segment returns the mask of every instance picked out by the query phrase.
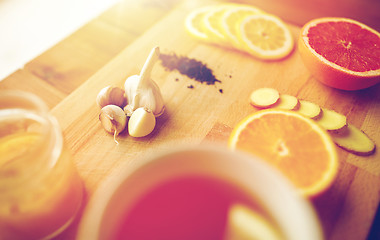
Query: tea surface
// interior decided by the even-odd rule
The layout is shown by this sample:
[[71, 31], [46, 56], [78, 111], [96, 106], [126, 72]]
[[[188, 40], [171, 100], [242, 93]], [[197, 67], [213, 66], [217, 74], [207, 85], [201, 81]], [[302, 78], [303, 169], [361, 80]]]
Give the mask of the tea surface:
[[163, 183], [144, 195], [132, 209], [129, 213], [126, 213], [117, 235], [117, 239], [183, 239], [181, 240], [192, 239], [223, 239], [225, 232], [228, 214], [228, 211], [232, 204], [241, 203], [246, 205], [259, 212], [263, 213], [263, 210], [259, 208], [257, 203], [253, 202], [247, 194], [235, 186], [219, 180], [203, 177], [191, 176], [193, 177], [184, 177]]

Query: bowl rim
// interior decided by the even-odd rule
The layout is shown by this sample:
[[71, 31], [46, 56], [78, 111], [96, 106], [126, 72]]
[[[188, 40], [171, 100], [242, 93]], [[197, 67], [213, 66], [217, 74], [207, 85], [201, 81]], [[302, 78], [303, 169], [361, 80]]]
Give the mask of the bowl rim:
[[[102, 182], [94, 192], [84, 209], [78, 228], [76, 239], [80, 240], [91, 239], [100, 239], [100, 231], [103, 217], [108, 209], [109, 203], [117, 192], [122, 184], [130, 178], [134, 173], [142, 170], [148, 166], [155, 164], [157, 160], [164, 160], [169, 156], [175, 154], [182, 154], [185, 152], [193, 152], [215, 154], [221, 154], [227, 157], [236, 157], [251, 164], [253, 169], [257, 169], [257, 172], [269, 179], [276, 185], [276, 189], [281, 191], [282, 198], [287, 199], [291, 204], [286, 207], [293, 215], [297, 215], [298, 219], [299, 226], [301, 232], [297, 232], [298, 236], [302, 235], [304, 240], [306, 235], [309, 240], [324, 239], [323, 230], [314, 208], [309, 201], [300, 195], [292, 185], [281, 173], [259, 158], [237, 150], [231, 150], [216, 144], [203, 144], [192, 146], [177, 146], [173, 149], [168, 148], [151, 150], [134, 160], [132, 165], [130, 161], [120, 168], [124, 170], [115, 175], [111, 175]], [[291, 233], [285, 232], [284, 235], [293, 236]]]

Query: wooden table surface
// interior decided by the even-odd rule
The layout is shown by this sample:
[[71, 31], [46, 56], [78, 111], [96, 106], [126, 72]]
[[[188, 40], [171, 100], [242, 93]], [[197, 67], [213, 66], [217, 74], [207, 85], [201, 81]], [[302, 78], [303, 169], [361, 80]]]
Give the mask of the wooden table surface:
[[[107, 177], [117, 174], [120, 162], [131, 161], [145, 149], [152, 148], [175, 137], [180, 142], [198, 143], [206, 139], [218, 141], [225, 144], [231, 129], [240, 119], [254, 109], [247, 104], [249, 93], [256, 87], [268, 86], [276, 88], [283, 92], [313, 101], [323, 106], [345, 114], [349, 122], [362, 129], [379, 145], [380, 139], [378, 128], [380, 121], [380, 84], [362, 91], [348, 92], [331, 89], [315, 81], [303, 65], [296, 49], [290, 57], [280, 62], [263, 62], [244, 54], [199, 42], [187, 35], [181, 22], [187, 13], [199, 6], [205, 5], [206, 1], [176, 0], [123, 0], [24, 66], [0, 82], [0, 89], [19, 89], [35, 93], [45, 101], [61, 124], [65, 138], [86, 188], [85, 204], [97, 188]], [[131, 139], [122, 134], [119, 148], [115, 147], [112, 137], [104, 132], [97, 120], [98, 109], [95, 104], [95, 96], [100, 89], [109, 84], [121, 85], [127, 76], [138, 73], [151, 48], [158, 44], [165, 51], [187, 55], [201, 60], [211, 67], [222, 81], [223, 95], [216, 88], [199, 84], [192, 91], [186, 87], [192, 81], [176, 73], [170, 73], [161, 68], [156, 68], [153, 74], [162, 91], [167, 102], [168, 113], [158, 120], [159, 129], [151, 136], [142, 140]], [[338, 177], [330, 190], [312, 202], [321, 220], [327, 239], [365, 239], [370, 235], [372, 240], [379, 236], [379, 219], [375, 219], [380, 197], [380, 158], [379, 151], [368, 157], [359, 157], [338, 149], [341, 164]], [[334, 1], [321, 0], [308, 2], [297, 0], [286, 2], [278, 0], [242, 0], [241, 3], [249, 3], [279, 16], [288, 23], [295, 38], [298, 34], [300, 27], [310, 19], [323, 16], [341, 16], [355, 18], [380, 31], [380, 2], [371, 0], [361, 1], [350, 1], [349, 5], [340, 6]], [[74, 239], [81, 214], [65, 232], [56, 239]], [[181, 108], [185, 108], [198, 119], [189, 119], [189, 115]], [[182, 79], [174, 88], [174, 78]], [[211, 100], [216, 102], [216, 107], [206, 103]], [[199, 121], [208, 122], [199, 128]]]

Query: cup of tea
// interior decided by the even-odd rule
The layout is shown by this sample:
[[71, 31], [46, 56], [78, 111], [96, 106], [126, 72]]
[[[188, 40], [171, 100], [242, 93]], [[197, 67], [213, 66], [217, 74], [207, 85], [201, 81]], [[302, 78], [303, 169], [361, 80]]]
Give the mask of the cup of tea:
[[312, 240], [323, 239], [323, 233], [317, 217], [310, 203], [299, 195], [293, 186], [277, 171], [258, 158], [239, 152], [234, 152], [219, 146], [196, 146], [182, 148], [158, 153], [154, 152], [143, 159], [136, 160], [134, 165], [128, 164], [120, 175], [111, 177], [94, 193], [87, 206], [79, 226], [77, 238], [81, 240], [90, 239], [179, 239], [183, 240], [190, 239], [251, 239], [255, 238], [270, 239]]

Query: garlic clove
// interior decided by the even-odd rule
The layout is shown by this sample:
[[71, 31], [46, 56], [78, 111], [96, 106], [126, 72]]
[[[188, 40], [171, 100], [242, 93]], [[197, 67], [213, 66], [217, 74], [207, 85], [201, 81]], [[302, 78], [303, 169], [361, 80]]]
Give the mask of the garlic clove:
[[97, 96], [96, 101], [99, 107], [102, 108], [107, 105], [115, 105], [121, 107], [121, 108], [125, 106], [126, 102], [125, 93], [123, 89], [117, 87], [111, 86], [107, 86], [101, 90]]
[[114, 134], [114, 141], [118, 144], [117, 139], [116, 141], [116, 136], [125, 129], [127, 121], [127, 120], [126, 116], [124, 112], [119, 106], [113, 105], [107, 105], [101, 109], [99, 116], [99, 119], [102, 124], [103, 128], [108, 132]]
[[152, 132], [156, 124], [156, 120], [154, 115], [152, 111], [149, 109], [145, 107], [141, 107], [141, 108], [136, 109], [131, 116], [128, 123], [128, 130], [130, 135], [134, 137], [142, 137], [146, 136]]

